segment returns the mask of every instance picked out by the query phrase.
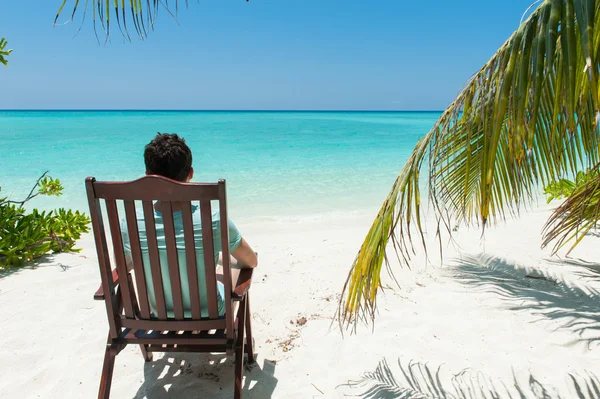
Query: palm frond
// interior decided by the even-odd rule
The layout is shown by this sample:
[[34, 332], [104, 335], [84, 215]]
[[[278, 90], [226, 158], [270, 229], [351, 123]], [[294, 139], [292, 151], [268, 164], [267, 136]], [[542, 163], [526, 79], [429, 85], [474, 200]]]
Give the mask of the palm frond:
[[12, 49], [10, 49], [6, 50], [7, 42], [6, 40], [3, 36], [0, 40], [0, 63], [6, 66], [8, 65], [8, 62], [5, 57], [9, 55], [12, 51]]
[[421, 196], [418, 180], [426, 165], [428, 197], [437, 217], [438, 231], [446, 230], [451, 237], [451, 226], [462, 224], [485, 227], [518, 212], [523, 205], [528, 203], [539, 186], [598, 163], [600, 142], [598, 129], [599, 95], [598, 77], [600, 64], [600, 0], [545, 0], [530, 15], [496, 53], [468, 82], [460, 94], [444, 112], [431, 130], [417, 145], [393, 186], [359, 251], [348, 276], [338, 311], [339, 321], [347, 325], [376, 317], [376, 293], [380, 287], [380, 276], [389, 245], [399, 253], [403, 265], [409, 265], [413, 234], [418, 234], [425, 248], [424, 232], [421, 222]]
[[[431, 134], [427, 134], [418, 144], [401, 173], [395, 182], [390, 193], [381, 208], [358, 254], [344, 286], [344, 292], [354, 293], [343, 307], [341, 301], [338, 310], [338, 320], [349, 320], [356, 315], [371, 315], [373, 318], [376, 311], [375, 297], [379, 288], [379, 278], [384, 260], [386, 260], [386, 246], [392, 231], [399, 229], [402, 239], [394, 242], [397, 254], [408, 266], [413, 250], [411, 231], [412, 215], [422, 237], [420, 206], [419, 171], [430, 143]], [[409, 215], [400, 225], [395, 225], [403, 214]]]
[[590, 178], [580, 186], [576, 188], [570, 196], [559, 207], [555, 209], [544, 228], [543, 242], [542, 245], [546, 246], [554, 242], [553, 252], [555, 253], [567, 245], [571, 245], [567, 253], [567, 255], [572, 251], [591, 230], [595, 228], [600, 220], [600, 164], [593, 171], [589, 173]]
[[[179, 9], [180, 0], [172, 0], [170, 5], [168, 1], [157, 0], [86, 0], [84, 4], [81, 0], [63, 0], [57, 12], [54, 23], [56, 25], [61, 16], [68, 9], [72, 10], [68, 18], [71, 22], [79, 11], [82, 13], [82, 25], [90, 8], [92, 14], [94, 31], [97, 36], [97, 25], [100, 25], [107, 41], [109, 40], [111, 30], [116, 22], [118, 28], [123, 36], [128, 40], [130, 40], [129, 30], [128, 26], [133, 26], [138, 37], [143, 40], [147, 37], [149, 32], [153, 30], [160, 10], [168, 14], [175, 19]], [[188, 0], [185, 0], [185, 6], [188, 7]]]

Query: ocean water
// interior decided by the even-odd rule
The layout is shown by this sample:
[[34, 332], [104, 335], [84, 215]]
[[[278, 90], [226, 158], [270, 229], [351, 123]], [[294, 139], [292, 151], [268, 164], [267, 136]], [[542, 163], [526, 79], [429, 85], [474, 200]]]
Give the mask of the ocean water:
[[47, 170], [64, 184], [64, 196], [36, 198], [29, 206], [47, 209], [67, 206], [87, 211], [84, 183], [86, 176], [93, 176], [100, 180], [126, 180], [138, 178], [144, 174], [143, 149], [157, 132], [177, 133], [185, 138], [193, 153], [195, 174], [194, 181], [215, 181], [221, 178], [227, 179], [229, 212], [236, 219], [265, 219], [377, 210], [419, 138], [424, 136], [441, 114], [436, 112], [298, 112], [78, 111], [0, 111], [0, 195], [18, 199], [25, 196], [38, 176]]

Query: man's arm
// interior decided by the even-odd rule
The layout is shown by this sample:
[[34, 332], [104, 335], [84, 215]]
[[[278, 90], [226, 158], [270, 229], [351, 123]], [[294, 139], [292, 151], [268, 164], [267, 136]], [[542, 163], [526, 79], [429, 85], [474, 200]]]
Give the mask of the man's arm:
[[239, 245], [231, 254], [238, 262], [238, 266], [243, 269], [246, 268], [254, 268], [258, 266], [258, 261], [256, 253], [252, 249], [245, 239], [242, 239]]

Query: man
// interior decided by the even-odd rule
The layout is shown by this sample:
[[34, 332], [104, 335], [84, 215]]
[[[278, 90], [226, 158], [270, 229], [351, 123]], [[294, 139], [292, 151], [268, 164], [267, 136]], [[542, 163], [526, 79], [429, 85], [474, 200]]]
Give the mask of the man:
[[[158, 175], [182, 182], [189, 182], [193, 177], [192, 154], [184, 139], [175, 134], [159, 134], [145, 147], [144, 156], [146, 171], [146, 175]], [[173, 221], [175, 230], [178, 253], [184, 312], [187, 318], [191, 313], [189, 286], [187, 272], [181, 206], [173, 202]], [[164, 226], [162, 214], [163, 208], [161, 202], [156, 202], [154, 208], [154, 214], [166, 306], [168, 316], [173, 317], [173, 299], [171, 294], [166, 247]], [[202, 245], [202, 235], [200, 210], [198, 206], [192, 206], [192, 212], [198, 269], [201, 310], [202, 317], [208, 317], [206, 281], [204, 270], [204, 257]], [[234, 224], [229, 219], [229, 246], [231, 254], [242, 268], [253, 268], [257, 266], [257, 256]], [[154, 288], [152, 281], [147, 239], [143, 212], [138, 212], [137, 217], [143, 263], [149, 300], [150, 309], [156, 314], [156, 304]], [[215, 256], [217, 257], [222, 248], [219, 213], [218, 209], [213, 209], [212, 216], [213, 235], [215, 246]], [[132, 267], [130, 242], [126, 222], [122, 221], [121, 227], [125, 252], [127, 256], [128, 265]], [[223, 283], [219, 282], [217, 289], [219, 315], [223, 315], [225, 311], [224, 300], [225, 296]]]

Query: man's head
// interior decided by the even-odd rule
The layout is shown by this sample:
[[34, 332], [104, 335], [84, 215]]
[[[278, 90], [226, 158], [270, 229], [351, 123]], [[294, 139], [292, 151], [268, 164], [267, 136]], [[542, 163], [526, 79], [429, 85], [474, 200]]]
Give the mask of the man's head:
[[183, 182], [187, 182], [193, 177], [192, 158], [192, 154], [184, 139], [175, 134], [164, 134], [158, 133], [154, 139], [145, 147], [144, 157], [146, 168], [146, 174], [151, 174], [160, 175], [175, 180]]

